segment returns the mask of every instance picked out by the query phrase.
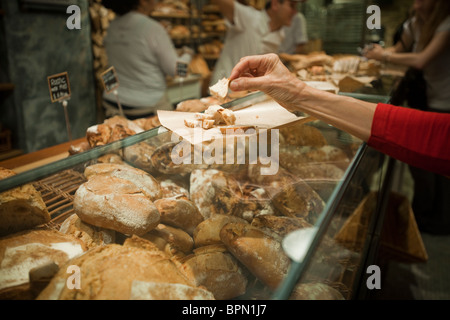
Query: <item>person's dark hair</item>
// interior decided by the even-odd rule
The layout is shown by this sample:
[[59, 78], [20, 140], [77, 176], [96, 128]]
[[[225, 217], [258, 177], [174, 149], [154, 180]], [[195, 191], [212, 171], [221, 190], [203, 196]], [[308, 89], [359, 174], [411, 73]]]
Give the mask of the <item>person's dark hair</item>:
[[105, 8], [110, 9], [114, 12], [119, 15], [123, 15], [133, 10], [137, 9], [139, 4], [140, 0], [102, 0], [102, 3]]
[[[269, 10], [267, 9], [271, 8], [271, 2], [272, 2], [271, 0], [267, 0], [265, 6], [265, 10]], [[279, 0], [280, 3], [282, 3], [285, 1], [283, 0]]]

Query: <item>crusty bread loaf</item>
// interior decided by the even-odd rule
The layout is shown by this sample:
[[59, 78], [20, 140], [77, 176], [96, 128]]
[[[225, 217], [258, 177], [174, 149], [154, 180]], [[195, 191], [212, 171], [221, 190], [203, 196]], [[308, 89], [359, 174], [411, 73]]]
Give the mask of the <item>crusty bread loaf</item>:
[[160, 184], [161, 190], [161, 198], [169, 198], [174, 197], [178, 199], [182, 198], [187, 200], [191, 198], [190, 197], [187, 184], [186, 185], [182, 182], [178, 181], [175, 179], [163, 177], [158, 180]]
[[327, 140], [326, 139], [320, 130], [310, 125], [304, 123], [300, 124], [295, 124], [280, 127], [280, 133], [283, 137], [286, 144], [300, 146], [308, 146], [321, 147], [327, 144]]
[[270, 215], [261, 215], [256, 217], [252, 220], [251, 225], [259, 228], [264, 231], [270, 232], [274, 232], [283, 238], [289, 233], [296, 230], [303, 228], [312, 227], [312, 225], [302, 218]]
[[194, 170], [190, 176], [190, 191], [191, 201], [194, 202], [205, 219], [209, 218], [212, 214], [229, 214], [233, 215], [241, 196], [240, 188], [236, 180], [229, 175], [221, 171], [214, 169], [209, 169], [207, 170]]
[[124, 164], [124, 160], [123, 159], [119, 154], [113, 153], [109, 153], [107, 154], [106, 154], [97, 158], [97, 162], [100, 163], [109, 163]]
[[[167, 256], [157, 251], [153, 251], [131, 246], [123, 246], [115, 244], [100, 246], [90, 250], [83, 255], [71, 260], [70, 264], [79, 267], [82, 284], [80, 289], [69, 289], [65, 284], [70, 275], [63, 267], [39, 296], [38, 300], [126, 300], [138, 297], [135, 281], [153, 283], [162, 283], [179, 284], [196, 288], [191, 282], [184, 277], [175, 265]], [[172, 290], [177, 290], [176, 285], [170, 292], [166, 291], [167, 287], [155, 294], [158, 299], [167, 299], [173, 296]], [[186, 294], [186, 299], [197, 296]], [[152, 298], [146, 295], [141, 298]]]
[[84, 223], [76, 214], [72, 214], [72, 215], [65, 219], [61, 225], [59, 231], [65, 234], [70, 234], [79, 239], [85, 244], [87, 248], [92, 248], [101, 245], [113, 243], [115, 242], [115, 231], [98, 227]]
[[67, 261], [86, 251], [87, 249], [83, 242], [70, 235], [67, 235], [55, 230], [29, 230], [7, 236], [0, 239], [0, 299], [32, 299], [29, 286], [29, 270], [54, 262], [60, 267]]
[[161, 223], [166, 224], [179, 228], [192, 235], [193, 232], [196, 226], [204, 220], [203, 216], [201, 214], [195, 204], [189, 200], [181, 198], [180, 199], [174, 198], [163, 198], [155, 201], [155, 205], [160, 213], [160, 219]]
[[79, 216], [82, 221], [95, 226], [114, 230], [126, 234], [134, 234], [141, 235], [148, 232], [157, 226], [160, 220], [160, 216], [158, 211], [153, 202], [133, 183], [127, 180], [112, 176], [97, 174], [91, 176], [88, 181], [82, 184], [77, 190], [74, 197], [73, 204], [75, 213]]
[[210, 217], [199, 224], [195, 229], [193, 235], [194, 242], [196, 247], [206, 246], [216, 244], [222, 244], [222, 241], [220, 237], [220, 232], [223, 226], [227, 224], [232, 222], [239, 223], [247, 223], [247, 221], [241, 218], [235, 216], [220, 214], [215, 214]]
[[345, 300], [343, 296], [339, 291], [332, 287], [326, 284], [318, 282], [312, 282], [310, 283], [305, 283], [297, 284], [294, 288], [290, 297], [288, 298], [291, 300]]
[[153, 201], [159, 198], [161, 193], [160, 186], [158, 182], [153, 176], [146, 172], [137, 168], [135, 168], [125, 164], [107, 163], [97, 163], [99, 164], [90, 165], [85, 169], [84, 174], [88, 180], [95, 175], [104, 175], [108, 176], [115, 177], [126, 180], [134, 184], [148, 197]]
[[260, 280], [266, 285], [273, 290], [277, 288], [287, 274], [290, 264], [290, 260], [284, 252], [280, 242], [260, 229], [249, 224], [235, 223], [230, 223], [221, 228], [220, 236], [222, 241], [230, 252], [240, 261]]
[[156, 171], [151, 160], [151, 157], [156, 148], [153, 146], [145, 142], [141, 142], [136, 144], [123, 148], [123, 158], [129, 163], [134, 166], [151, 174]]
[[242, 269], [237, 261], [226, 249], [223, 245], [219, 246], [213, 245], [196, 249], [193, 255], [188, 256], [179, 268], [183, 274], [197, 286], [205, 287], [209, 291], [213, 293], [215, 299], [222, 300], [235, 298], [245, 293], [248, 281]]
[[201, 112], [207, 109], [208, 105], [208, 104], [204, 102], [199, 99], [190, 99], [178, 103], [176, 107], [176, 111], [185, 112]]
[[[45, 203], [40, 194], [34, 187], [32, 184], [26, 184], [1, 193], [0, 194], [0, 236], [11, 234], [20, 231], [32, 228], [39, 225], [44, 224], [50, 221], [50, 215]], [[0, 180], [16, 175], [14, 171], [4, 168], [0, 168]]]

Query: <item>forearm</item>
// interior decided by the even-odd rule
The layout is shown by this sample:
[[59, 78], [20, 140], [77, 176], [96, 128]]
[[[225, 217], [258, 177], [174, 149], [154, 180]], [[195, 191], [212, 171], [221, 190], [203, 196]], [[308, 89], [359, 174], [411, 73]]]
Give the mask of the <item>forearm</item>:
[[333, 94], [306, 86], [301, 92], [299, 96], [298, 101], [289, 107], [290, 111], [295, 108], [351, 134], [365, 141], [369, 139], [371, 133], [371, 129], [374, 113], [376, 108], [376, 104], [366, 102], [349, 97]]

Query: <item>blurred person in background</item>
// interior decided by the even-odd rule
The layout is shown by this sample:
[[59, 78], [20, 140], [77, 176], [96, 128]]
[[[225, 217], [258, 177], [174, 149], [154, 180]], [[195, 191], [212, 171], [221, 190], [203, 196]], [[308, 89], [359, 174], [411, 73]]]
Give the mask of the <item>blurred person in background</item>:
[[[443, 113], [450, 113], [450, 0], [415, 0], [413, 4], [413, 16], [403, 24], [403, 31], [398, 42], [392, 47], [385, 49], [378, 45], [374, 45], [373, 49], [366, 51], [365, 56], [369, 58], [410, 67], [391, 101], [396, 104], [402, 103], [404, 93], [409, 106], [414, 108]], [[410, 166], [409, 168], [414, 181], [414, 194], [412, 206], [419, 227], [422, 231], [439, 234], [450, 234], [450, 179]], [[423, 85], [419, 85], [422, 79]]]
[[294, 16], [297, 12], [296, 4], [301, 0], [268, 0], [264, 9], [258, 10], [250, 6], [247, 6], [234, 0], [212, 0], [212, 3], [218, 5], [220, 11], [226, 20], [227, 26], [227, 32], [225, 37], [224, 46], [219, 58], [214, 67], [213, 73], [210, 82], [211, 86], [221, 79], [229, 76], [231, 71], [234, 66], [242, 57], [250, 55], [268, 53], [272, 52], [277, 53], [284, 38], [284, 33], [283, 26], [289, 26]]
[[192, 53], [186, 48], [181, 57], [179, 57], [172, 41], [164, 27], [150, 16], [155, 7], [157, 0], [103, 0], [102, 4], [116, 14], [116, 18], [111, 22], [104, 40], [104, 44], [109, 65], [115, 68], [120, 86], [117, 91], [117, 97], [112, 93], [104, 93], [103, 102], [106, 118], [120, 114], [120, 108], [116, 100], [118, 100], [126, 117], [131, 120], [155, 115], [157, 110], [171, 110], [172, 108], [167, 95], [166, 76], [175, 76], [177, 60], [189, 63]]
[[[303, 14], [299, 11], [293, 18], [290, 26], [284, 27], [285, 37], [279, 48], [279, 53], [296, 54], [306, 54], [306, 45], [308, 41], [307, 24], [306, 19]], [[302, 0], [298, 2], [304, 3], [308, 0]]]

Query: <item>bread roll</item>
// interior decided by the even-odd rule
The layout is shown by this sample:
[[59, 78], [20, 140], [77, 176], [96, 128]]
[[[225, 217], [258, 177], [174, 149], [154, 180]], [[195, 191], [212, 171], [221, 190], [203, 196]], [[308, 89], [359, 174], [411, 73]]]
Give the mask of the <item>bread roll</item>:
[[307, 283], [297, 284], [294, 288], [290, 297], [289, 296], [289, 300], [346, 300], [343, 296], [339, 291], [328, 285], [323, 283], [313, 282], [311, 283]]
[[187, 112], [201, 112], [207, 109], [208, 108], [208, 104], [204, 102], [199, 99], [190, 99], [178, 103], [176, 107], [176, 111]]
[[71, 214], [61, 225], [59, 231], [65, 234], [70, 234], [79, 239], [85, 244], [87, 248], [92, 248], [101, 245], [113, 243], [115, 242], [115, 231], [101, 228], [85, 223], [75, 214]]
[[[45, 203], [40, 194], [34, 187], [32, 184], [26, 184], [19, 187], [14, 188], [4, 192], [0, 193], [0, 236], [4, 236], [10, 234], [20, 231], [32, 228], [39, 225], [44, 224], [50, 221], [50, 215]], [[16, 175], [14, 171], [4, 168], [0, 168], [0, 180]]]
[[29, 271], [35, 268], [40, 267], [52, 262], [56, 263], [60, 267], [69, 260], [85, 252], [87, 249], [83, 242], [70, 235], [67, 235], [54, 230], [31, 230], [14, 234], [0, 239], [0, 299], [34, 299], [30, 292], [29, 283]]
[[215, 299], [222, 300], [235, 298], [245, 293], [248, 281], [242, 269], [235, 258], [228, 252], [224, 246], [209, 246], [196, 249], [194, 254], [186, 258], [184, 263], [179, 267], [182, 273], [197, 286], [205, 287], [209, 291], [213, 293]]
[[[127, 300], [132, 297], [136, 299], [136, 293], [132, 293], [135, 280], [150, 283], [165, 283], [186, 285], [195, 289], [194, 285], [182, 275], [175, 265], [167, 256], [156, 251], [151, 251], [136, 247], [111, 244], [92, 249], [80, 256], [70, 261], [70, 265], [75, 265], [79, 267], [82, 284], [80, 289], [69, 289], [65, 284], [70, 275], [63, 267], [39, 296], [37, 300]], [[164, 290], [158, 293], [158, 298], [167, 299], [173, 295], [172, 290], [177, 290], [176, 285], [168, 292]]]
[[123, 148], [123, 158], [129, 163], [134, 166], [151, 174], [156, 172], [156, 171], [151, 160], [151, 157], [156, 148], [153, 146], [145, 142], [142, 142]]
[[220, 232], [223, 226], [227, 224], [232, 222], [245, 224], [247, 221], [241, 218], [234, 216], [219, 214], [215, 214], [210, 217], [199, 224], [195, 229], [193, 233], [193, 237], [195, 246], [196, 247], [206, 246], [216, 244], [222, 244], [222, 241], [220, 237]]
[[196, 226], [204, 220], [203, 216], [201, 214], [195, 204], [189, 200], [181, 198], [180, 199], [174, 198], [164, 198], [155, 201], [155, 205], [160, 213], [160, 219], [161, 223], [176, 227], [181, 229], [190, 234], [192, 234]]
[[241, 262], [260, 280], [266, 285], [273, 290], [277, 288], [287, 274], [290, 264], [290, 260], [284, 252], [280, 242], [260, 229], [249, 224], [235, 223], [230, 223], [221, 228], [220, 236], [222, 241], [230, 252]]
[[159, 180], [160, 185], [161, 189], [161, 198], [168, 198], [175, 197], [178, 199], [182, 198], [188, 200], [190, 199], [189, 191], [187, 186], [184, 186], [184, 184], [170, 178], [164, 178]]
[[155, 228], [141, 237], [152, 242], [162, 251], [169, 255], [171, 257], [176, 255], [180, 253], [183, 255], [190, 253], [192, 251], [194, 243], [192, 237], [186, 232], [178, 228], [176, 228], [162, 224], [160, 224]]
[[113, 230], [126, 234], [134, 234], [141, 235], [148, 232], [157, 226], [160, 220], [160, 216], [158, 211], [153, 202], [133, 183], [127, 180], [112, 176], [97, 174], [91, 176], [88, 181], [80, 185], [74, 196], [73, 205], [75, 213], [79, 216], [82, 221], [95, 226]]

